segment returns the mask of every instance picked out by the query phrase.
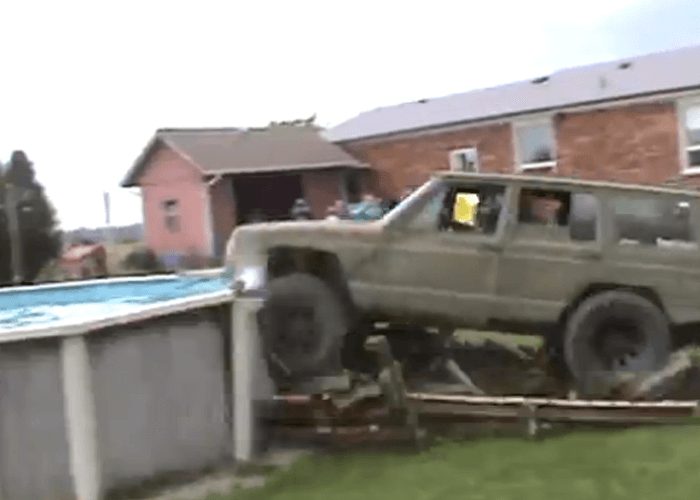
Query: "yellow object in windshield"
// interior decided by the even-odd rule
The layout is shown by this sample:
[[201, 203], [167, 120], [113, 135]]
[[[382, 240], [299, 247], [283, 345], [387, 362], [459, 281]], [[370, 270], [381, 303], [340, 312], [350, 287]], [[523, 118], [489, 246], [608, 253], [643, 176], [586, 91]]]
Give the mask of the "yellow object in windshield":
[[471, 193], [458, 193], [455, 198], [453, 210], [453, 221], [461, 224], [473, 226], [475, 224], [476, 210], [479, 203], [479, 198], [477, 194]]

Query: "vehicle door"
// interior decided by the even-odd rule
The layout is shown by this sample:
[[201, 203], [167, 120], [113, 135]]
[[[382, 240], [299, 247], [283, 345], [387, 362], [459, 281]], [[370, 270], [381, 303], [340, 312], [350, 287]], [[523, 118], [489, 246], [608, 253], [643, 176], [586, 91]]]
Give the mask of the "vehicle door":
[[560, 312], [573, 295], [591, 281], [601, 279], [603, 271], [601, 265], [602, 251], [600, 198], [595, 193], [556, 186], [550, 188], [524, 185], [513, 193], [513, 203], [518, 207], [507, 235], [499, 270], [497, 294], [499, 298], [498, 321], [517, 323], [548, 323], [557, 319]]
[[375, 282], [374, 300], [385, 310], [389, 310], [399, 317], [418, 319], [422, 321], [434, 319], [438, 322], [445, 320], [465, 325], [481, 325], [489, 316], [493, 306], [499, 256], [503, 234], [502, 223], [507, 190], [504, 185], [477, 181], [451, 182], [444, 181], [418, 204], [413, 211], [389, 226], [391, 235], [377, 259], [376, 275], [381, 277], [381, 283]]
[[700, 321], [700, 313], [698, 308], [700, 289], [700, 253], [698, 245], [699, 212], [696, 198], [684, 195], [619, 191], [608, 193], [611, 223], [611, 243], [607, 261], [607, 272], [612, 280], [653, 290], [659, 297], [674, 321], [679, 323]]

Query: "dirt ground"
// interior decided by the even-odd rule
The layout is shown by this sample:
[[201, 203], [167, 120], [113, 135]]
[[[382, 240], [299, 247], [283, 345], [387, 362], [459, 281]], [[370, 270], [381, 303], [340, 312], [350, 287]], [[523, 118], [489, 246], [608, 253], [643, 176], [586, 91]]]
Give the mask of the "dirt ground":
[[[482, 343], [463, 342], [452, 351], [453, 358], [459, 366], [471, 379], [473, 383], [487, 394], [496, 396], [509, 395], [537, 395], [555, 397], [565, 397], [568, 388], [567, 383], [548, 369], [537, 348], [504, 345], [490, 340]], [[447, 382], [449, 378], [443, 370], [413, 370], [409, 364], [405, 364], [404, 376], [409, 389], [430, 391], [434, 384]], [[420, 366], [422, 359], [416, 359], [415, 364]]]
[[[572, 393], [573, 385], [564, 371], [548, 362], [540, 344], [527, 337], [521, 340], [516, 336], [489, 335], [480, 333], [476, 335], [469, 332], [464, 334], [452, 352], [455, 361], [479, 388], [489, 395], [498, 396], [515, 395], [566, 398]], [[696, 346], [675, 352], [666, 367], [655, 374], [646, 377], [646, 385], [653, 385], [655, 389], [643, 397], [639, 395], [640, 387], [621, 384], [619, 397], [626, 399], [700, 399], [700, 357]], [[429, 391], [435, 382], [447, 380], [444, 373], [409, 370], [404, 371], [409, 389]], [[426, 363], [421, 351], [411, 359], [414, 366]]]

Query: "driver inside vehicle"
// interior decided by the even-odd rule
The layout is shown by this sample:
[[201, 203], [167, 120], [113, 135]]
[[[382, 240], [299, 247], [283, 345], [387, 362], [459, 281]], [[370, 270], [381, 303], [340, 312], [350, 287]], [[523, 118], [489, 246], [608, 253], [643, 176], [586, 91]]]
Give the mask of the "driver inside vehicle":
[[566, 221], [561, 219], [565, 217], [565, 207], [563, 201], [553, 193], [543, 192], [529, 192], [527, 191], [523, 193], [523, 209], [521, 219], [522, 222], [550, 226], [561, 225], [565, 225]]

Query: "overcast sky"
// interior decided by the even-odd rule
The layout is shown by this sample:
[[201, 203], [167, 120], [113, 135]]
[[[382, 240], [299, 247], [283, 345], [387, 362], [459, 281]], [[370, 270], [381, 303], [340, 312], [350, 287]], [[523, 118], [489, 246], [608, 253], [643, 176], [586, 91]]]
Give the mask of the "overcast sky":
[[102, 192], [109, 189], [113, 198], [113, 223], [122, 224], [141, 221], [141, 207], [138, 195], [118, 187], [118, 183], [157, 127], [254, 126], [317, 114], [320, 124], [329, 127], [368, 109], [399, 102], [444, 95], [546, 74], [557, 69], [700, 43], [700, 0], [591, 0], [571, 3], [559, 0], [411, 1], [354, 0], [350, 2], [290, 0], [272, 1], [145, 0], [83, 1], [0, 0], [0, 161], [7, 161], [13, 149], [24, 149], [35, 164], [36, 172], [56, 207], [64, 229], [103, 224]]

